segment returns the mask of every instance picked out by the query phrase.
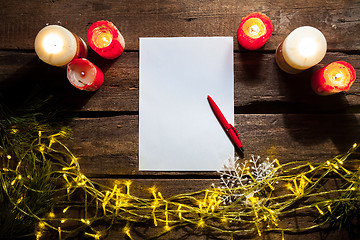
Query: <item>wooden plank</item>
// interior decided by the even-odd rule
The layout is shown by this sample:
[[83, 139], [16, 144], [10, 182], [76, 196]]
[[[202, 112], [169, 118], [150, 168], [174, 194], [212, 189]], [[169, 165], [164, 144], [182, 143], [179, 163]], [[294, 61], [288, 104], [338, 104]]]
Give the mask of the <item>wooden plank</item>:
[[[360, 55], [355, 55], [331, 53], [328, 52], [320, 64], [299, 74], [294, 75], [288, 74], [279, 69], [274, 58], [273, 54], [250, 53], [244, 54], [235, 54], [235, 66], [234, 64], [235, 77], [234, 81], [235, 87], [234, 93], [235, 97], [235, 108], [238, 113], [272, 113], [283, 112], [290, 113], [303, 112], [308, 113], [331, 112], [353, 106], [358, 106], [358, 97], [352, 96], [346, 96], [339, 94], [325, 97], [316, 95], [311, 88], [310, 84], [312, 74], [317, 70], [334, 61], [346, 61], [352, 63], [359, 73], [360, 67]], [[360, 83], [356, 82], [348, 92], [352, 94], [357, 94]]]
[[[284, 238], [283, 239], [281, 233], [262, 233], [262, 236], [244, 237], [234, 236], [234, 239], [245, 239], [262, 240], [266, 239], [277, 240], [305, 240], [333, 239], [350, 240], [359, 240], [358, 233], [356, 226], [353, 226], [353, 228], [350, 227], [345, 229], [339, 230], [328, 230], [328, 229], [310, 232], [311, 233], [284, 234]], [[201, 232], [188, 228], [183, 228], [179, 229], [173, 229], [170, 233], [155, 239], [160, 240], [166, 240], [170, 239], [175, 240], [180, 240], [184, 239], [189, 240], [206, 240], [210, 239], [225, 240], [233, 239], [229, 236], [224, 234], [217, 233], [215, 237], [213, 234], [206, 234], [206, 232]], [[136, 240], [146, 239], [152, 236], [151, 233], [155, 233], [155, 230], [159, 230], [159, 228], [155, 229], [156, 228], [146, 225], [148, 226], [138, 226], [132, 229], [131, 236]], [[112, 229], [106, 237], [105, 240], [110, 240], [127, 239], [121, 228]], [[307, 221], [311, 221], [310, 219]]]
[[[294, 29], [301, 26], [310, 25], [321, 29], [327, 39], [329, 50], [360, 50], [360, 17], [360, 2], [355, 0], [327, 1], [314, 1], [310, 3], [305, 0], [292, 1], [276, 0], [272, 1], [262, 0], [249, 2], [232, 0], [218, 1], [161, 0], [149, 1], [144, 0], [122, 1], [110, 0], [102, 2], [92, 0], [86, 2], [66, 0], [62, 1], [44, 1], [38, 0], [30, 1], [15, 0], [3, 2], [0, 12], [0, 20], [1, 24], [0, 31], [0, 49], [33, 49], [34, 40], [38, 31], [47, 24], [61, 24], [86, 40], [86, 33], [90, 25], [97, 20], [107, 19], [115, 23], [123, 34], [126, 41], [126, 50], [138, 50], [138, 37], [211, 36], [235, 36], [241, 19], [250, 13], [259, 11], [268, 15], [272, 20], [274, 27], [273, 35], [265, 46], [263, 50], [274, 50], [285, 37]], [[239, 47], [234, 37], [235, 48], [243, 50]]]
[[[245, 149], [245, 157], [250, 158], [251, 154], [278, 159], [282, 163], [305, 160], [310, 161], [324, 161], [333, 157], [340, 153], [345, 153], [355, 142], [359, 141], [360, 131], [360, 114], [242, 114], [235, 114], [235, 126], [239, 132]], [[138, 171], [138, 115], [124, 115], [100, 118], [82, 118], [74, 120], [71, 125], [73, 129], [73, 141], [69, 143], [69, 147], [80, 159], [80, 164], [84, 173], [90, 176], [103, 176], [107, 175], [122, 176], [144, 175], [153, 176], [181, 175], [196, 178], [200, 176], [214, 176], [215, 172], [156, 172]]]
[[[357, 240], [359, 239], [357, 233], [355, 225], [354, 228], [343, 229], [338, 231], [332, 230], [328, 230], [316, 231], [309, 233], [287, 234], [284, 235], [285, 238], [282, 238], [281, 233], [263, 233], [262, 236], [246, 237], [242, 237], [246, 239], [261, 240], [267, 239], [276, 240], [284, 240], [282, 239], [291, 240], [313, 240], [326, 239]], [[228, 236], [223, 234], [216, 234], [216, 236], [203, 234], [199, 233], [194, 233], [191, 229], [185, 228], [183, 229], [176, 229], [172, 231], [168, 234], [156, 239], [161, 240], [169, 240], [167, 239], [179, 240], [183, 239], [190, 240], [205, 240], [209, 239], [214, 238], [218, 240], [228, 240], [232, 238]], [[132, 236], [135, 240], [139, 240], [148, 237], [148, 235], [144, 234], [145, 231], [151, 236], [148, 232], [150, 227], [144, 227], [137, 227], [133, 233], [132, 231]], [[127, 238], [124, 233], [121, 232], [121, 228], [116, 231], [112, 231], [107, 235], [106, 240], [112, 240], [125, 239]]]
[[[138, 111], [139, 75], [138, 52], [126, 52], [118, 59], [111, 61], [103, 59], [94, 54], [89, 55], [89, 59], [101, 68], [105, 74], [105, 81], [103, 86], [95, 93], [82, 92], [71, 86], [66, 77], [66, 73], [64, 69], [51, 66], [42, 62], [32, 53], [0, 52], [0, 80], [1, 90], [5, 95], [8, 102], [23, 104], [23, 101], [37, 89], [41, 92], [41, 96], [51, 95], [57, 101], [59, 108], [64, 107], [71, 111]], [[303, 112], [307, 113], [330, 112], [347, 109], [349, 111], [359, 111], [359, 96], [339, 94], [325, 97], [318, 96], [310, 89], [310, 81], [312, 73], [316, 70], [334, 61], [341, 60], [351, 63], [359, 74], [360, 72], [360, 55], [356, 54], [334, 53], [327, 53], [323, 61], [315, 67], [297, 75], [290, 75], [281, 71], [276, 65], [273, 53], [247, 53], [234, 53], [234, 64], [235, 112], [240, 113], [276, 113], [285, 112], [290, 113]], [[348, 93], [355, 94], [360, 94], [360, 82], [356, 81]]]

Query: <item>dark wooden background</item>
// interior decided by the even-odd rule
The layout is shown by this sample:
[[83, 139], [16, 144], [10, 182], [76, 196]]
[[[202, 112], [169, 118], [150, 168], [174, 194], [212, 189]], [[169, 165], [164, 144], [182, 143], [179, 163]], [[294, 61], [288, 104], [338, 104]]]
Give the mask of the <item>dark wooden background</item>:
[[[68, 145], [79, 158], [83, 173], [97, 181], [112, 185], [113, 180], [132, 179], [135, 194], [156, 184], [166, 198], [174, 194], [203, 189], [218, 181], [219, 175], [215, 172], [142, 172], [138, 170], [138, 145], [139, 37], [159, 37], [234, 36], [235, 104], [235, 125], [241, 136], [248, 158], [251, 154], [278, 158], [281, 163], [299, 160], [323, 161], [345, 151], [360, 139], [360, 88], [359, 77], [348, 93], [325, 97], [315, 96], [310, 87], [310, 78], [314, 71], [334, 61], [341, 60], [350, 62], [360, 76], [360, 0], [317, 0], [313, 1], [299, 0], [260, 0], [256, 1], [234, 0], [205, 0], [201, 1], [181, 0], [104, 0], [75, 1], [71, 0], [3, 0], [0, 9], [0, 85], [6, 96], [6, 101], [15, 108], [23, 106], [33, 89], [44, 87], [37, 96], [51, 96], [56, 99], [61, 110], [77, 113], [78, 117], [69, 124], [73, 129], [73, 141]], [[105, 75], [104, 85], [95, 93], [81, 92], [68, 83], [65, 69], [47, 65], [37, 58], [34, 49], [34, 40], [37, 32], [47, 24], [59, 24], [86, 40], [86, 33], [91, 24], [98, 20], [108, 20], [113, 22], [123, 34], [126, 42], [125, 52], [116, 60], [104, 60], [90, 50], [88, 58], [102, 69]], [[324, 59], [316, 66], [297, 75], [286, 74], [277, 67], [274, 57], [276, 47], [293, 29], [307, 25], [313, 26], [321, 30], [327, 39], [328, 51]], [[262, 12], [269, 16], [275, 26], [272, 37], [261, 50], [250, 52], [240, 47], [236, 40], [236, 34], [241, 18], [252, 12]], [[350, 231], [337, 231], [329, 233], [319, 232], [296, 235], [287, 235], [285, 239], [354, 239], [355, 235]], [[163, 239], [206, 239], [206, 236], [193, 235], [186, 232], [182, 234], [174, 234]], [[122, 239], [121, 234], [114, 230], [107, 239]], [[281, 235], [269, 234], [262, 239], [281, 239]], [[297, 218], [295, 222], [306, 221]]]

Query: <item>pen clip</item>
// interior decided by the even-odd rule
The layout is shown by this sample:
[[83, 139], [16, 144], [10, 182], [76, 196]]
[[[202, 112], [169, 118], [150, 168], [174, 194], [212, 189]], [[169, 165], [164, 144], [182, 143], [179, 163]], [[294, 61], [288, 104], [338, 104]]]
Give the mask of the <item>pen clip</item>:
[[244, 147], [243, 149], [240, 139], [240, 137], [237, 131], [233, 126], [232, 124], [229, 124], [230, 126], [228, 130], [228, 132], [231, 128], [235, 134], [235, 135], [237, 138], [239, 142], [240, 146], [238, 146], [240, 150], [243, 154], [244, 150]]
[[232, 124], [229, 124], [230, 126], [228, 130], [231, 129], [234, 131], [238, 139], [240, 139], [240, 137], [236, 129], [234, 128]]

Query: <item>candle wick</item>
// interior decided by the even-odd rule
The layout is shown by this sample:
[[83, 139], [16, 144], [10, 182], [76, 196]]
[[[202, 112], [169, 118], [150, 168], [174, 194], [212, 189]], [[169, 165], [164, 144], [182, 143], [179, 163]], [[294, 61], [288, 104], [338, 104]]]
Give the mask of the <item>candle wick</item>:
[[258, 31], [258, 26], [257, 25], [253, 25], [252, 27], [251, 25], [250, 31], [253, 33], [257, 33]]
[[334, 80], [338, 80], [336, 79], [341, 78], [341, 75], [342, 74], [338, 73], [334, 75]]
[[85, 72], [83, 70], [81, 73], [82, 76], [85, 76]]

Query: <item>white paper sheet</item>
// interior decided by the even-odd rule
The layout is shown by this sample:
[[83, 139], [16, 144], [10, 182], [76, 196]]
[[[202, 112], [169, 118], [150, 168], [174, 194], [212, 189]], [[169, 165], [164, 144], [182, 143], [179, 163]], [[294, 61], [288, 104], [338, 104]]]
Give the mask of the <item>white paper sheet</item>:
[[212, 97], [230, 123], [234, 123], [234, 92], [233, 59], [233, 37], [180, 37], [178, 38], [140, 38], [140, 49], [139, 78], [140, 83], [139, 100], [139, 170], [156, 171], [212, 171], [222, 169], [225, 161], [234, 155], [233, 145], [220, 125], [211, 109], [207, 100], [208, 94]]

